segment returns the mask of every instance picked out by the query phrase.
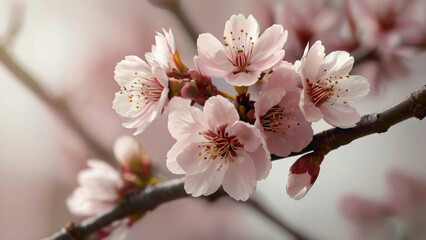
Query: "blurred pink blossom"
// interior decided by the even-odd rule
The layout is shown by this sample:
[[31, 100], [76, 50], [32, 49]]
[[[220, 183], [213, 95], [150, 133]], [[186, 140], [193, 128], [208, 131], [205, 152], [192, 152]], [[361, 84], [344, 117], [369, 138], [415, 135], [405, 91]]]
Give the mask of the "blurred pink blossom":
[[349, 31], [349, 23], [344, 17], [344, 12], [328, 0], [320, 0], [316, 1], [306, 0], [289, 0], [271, 4], [275, 21], [283, 26], [289, 33], [288, 41], [286, 45], [286, 60], [293, 62], [301, 58], [304, 49], [307, 43], [321, 40], [328, 49], [333, 50], [345, 49], [349, 51], [354, 47], [355, 43]]
[[[80, 185], [67, 200], [67, 205], [71, 213], [86, 218], [94, 217], [106, 212], [115, 206], [120, 198], [120, 190], [124, 187], [124, 183], [118, 171], [109, 165], [102, 161], [96, 160], [89, 160], [88, 164], [90, 168], [81, 171], [78, 176], [78, 181]], [[127, 220], [123, 219], [114, 223], [110, 226], [104, 228], [95, 234], [95, 239], [109, 239], [107, 237], [113, 232], [117, 231], [111, 239], [124, 239], [126, 234], [121, 234], [121, 233], [129, 231], [127, 229]], [[116, 238], [118, 233], [122, 238]]]
[[356, 196], [348, 196], [343, 199], [341, 203], [342, 214], [351, 221], [356, 239], [368, 240], [379, 239], [405, 239], [414, 240], [426, 238], [426, 231], [425, 227], [426, 221], [426, 179], [419, 178], [409, 175], [398, 170], [393, 170], [388, 175], [388, 182], [391, 189], [391, 196], [382, 202], [375, 202]]
[[169, 115], [168, 127], [171, 134], [177, 141], [167, 155], [167, 166], [172, 173], [179, 174], [185, 174], [185, 190], [194, 196], [209, 195], [215, 192], [222, 185], [224, 190], [232, 197], [237, 200], [247, 200], [254, 191], [256, 186], [256, 181], [264, 178], [268, 175], [271, 165], [269, 154], [262, 144], [260, 131], [253, 126], [239, 120], [239, 116], [234, 106], [226, 99], [220, 96], [208, 98], [205, 104], [203, 112], [197, 108], [189, 106], [173, 112]]
[[260, 75], [281, 62], [285, 53], [283, 47], [287, 39], [287, 31], [284, 31], [281, 25], [274, 25], [270, 27], [259, 37], [259, 25], [251, 14], [247, 19], [241, 14], [234, 15], [226, 22], [223, 39], [223, 44], [210, 33], [205, 33], [200, 35], [197, 41], [198, 51], [198, 65], [202, 72], [213, 77], [223, 77], [229, 84], [239, 86], [246, 86], [253, 85], [258, 79]]

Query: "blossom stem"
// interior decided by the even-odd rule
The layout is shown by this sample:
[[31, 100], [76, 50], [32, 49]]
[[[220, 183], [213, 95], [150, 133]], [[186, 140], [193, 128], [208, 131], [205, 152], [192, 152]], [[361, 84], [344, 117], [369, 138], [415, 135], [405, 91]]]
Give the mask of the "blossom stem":
[[217, 90], [217, 93], [222, 96], [233, 100], [236, 101], [236, 99], [235, 95], [233, 95], [229, 93], [223, 91]]
[[74, 116], [65, 101], [62, 99], [52, 97], [39, 83], [40, 82], [23, 69], [8, 52], [4, 44], [0, 42], [0, 62], [22, 83], [30, 90], [47, 106], [59, 117], [67, 124], [70, 129], [71, 129], [81, 137], [87, 145], [89, 149], [101, 158], [106, 160], [113, 164], [113, 154], [98, 143], [81, 125]]

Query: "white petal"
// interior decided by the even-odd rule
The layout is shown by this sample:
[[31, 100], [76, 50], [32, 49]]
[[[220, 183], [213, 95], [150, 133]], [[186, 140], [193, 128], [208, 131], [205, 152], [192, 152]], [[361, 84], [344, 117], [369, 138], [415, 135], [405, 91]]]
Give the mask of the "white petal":
[[236, 136], [239, 142], [244, 145], [244, 150], [249, 152], [253, 152], [254, 151], [258, 148], [261, 143], [261, 134], [259, 130], [255, 127], [254, 126], [244, 122], [240, 121], [239, 121], [234, 124], [228, 128], [229, 135], [232, 136]]
[[185, 186], [184, 184], [185, 191], [195, 197], [198, 197], [202, 195], [206, 196], [211, 194], [215, 192], [219, 188], [223, 181], [224, 175], [227, 170], [228, 166], [227, 164], [219, 165], [222, 163], [219, 161], [210, 161], [210, 165], [207, 170], [199, 174], [193, 175], [186, 175], [185, 180]]
[[275, 53], [282, 49], [284, 45], [287, 40], [287, 35], [288, 35], [287, 31], [284, 31], [282, 26], [275, 23], [274, 25], [265, 30], [265, 31], [259, 38], [255, 43], [253, 49], [253, 54], [251, 60], [253, 64], [266, 58], [268, 58]]
[[237, 111], [232, 103], [228, 100], [221, 96], [215, 96], [210, 98], [205, 102], [204, 109], [204, 115], [209, 123], [209, 129], [214, 131], [215, 127], [220, 127], [224, 125], [228, 125], [228, 127], [232, 125], [239, 120], [239, 116]]
[[178, 110], [174, 111], [169, 114], [168, 119], [168, 128], [170, 133], [176, 140], [180, 140], [185, 139], [189, 136], [193, 135], [198, 134], [199, 131], [204, 131], [207, 127], [206, 121], [201, 110], [195, 107], [189, 106], [185, 106]]
[[350, 76], [348, 75], [338, 79], [338, 83], [334, 85], [335, 93], [334, 95], [330, 97], [329, 101], [342, 103], [347, 102], [352, 102], [363, 98], [368, 95], [369, 91], [370, 91], [369, 84], [368, 80], [362, 76], [356, 75]]
[[321, 65], [323, 61], [325, 55], [324, 50], [325, 52], [325, 49], [321, 42], [322, 41], [316, 41], [314, 45], [310, 48], [308, 52], [302, 59], [301, 63], [301, 67], [302, 77], [303, 77], [302, 82], [305, 82], [307, 78], [308, 79], [310, 83], [314, 83], [318, 78], [318, 72]]
[[240, 163], [237, 161], [230, 163], [227, 171], [223, 180], [223, 185], [222, 183], [224, 189], [230, 196], [236, 200], [240, 200], [245, 201], [252, 195], [256, 187], [256, 170], [252, 159], [247, 157]]
[[360, 121], [360, 117], [357, 111], [352, 107], [346, 104], [339, 104], [337, 103], [333, 104], [333, 105], [327, 102], [324, 102], [320, 107], [320, 109], [323, 115], [324, 120], [331, 125], [341, 128], [348, 128], [353, 127], [357, 124], [356, 123]]
[[145, 61], [136, 56], [127, 56], [124, 58], [126, 59], [121, 61], [116, 65], [114, 73], [114, 78], [117, 83], [121, 86], [123, 86], [127, 84], [134, 77], [136, 72], [139, 74], [149, 74], [151, 73], [151, 69]]
[[202, 151], [204, 148], [199, 142], [195, 142], [188, 145], [187, 146], [181, 153], [177, 155], [176, 160], [176, 161], [181, 168], [188, 174], [193, 175], [198, 174], [204, 171], [208, 168], [211, 161], [212, 161], [209, 157], [209, 155], [203, 154], [202, 155]]
[[290, 174], [288, 177], [286, 189], [287, 190], [287, 194], [292, 198], [296, 200], [299, 200], [303, 198], [307, 193], [312, 186], [311, 181], [311, 177], [307, 172], [303, 174]]
[[228, 57], [225, 51], [223, 46], [214, 36], [209, 33], [203, 33], [205, 34], [200, 34], [197, 40], [198, 53], [199, 57], [198, 56], [197, 64], [202, 72], [208, 75], [216, 77], [224, 77], [231, 72], [232, 72], [234, 67], [231, 62], [228, 61]]
[[333, 51], [325, 57], [323, 62], [319, 70], [319, 75], [324, 74], [323, 77], [324, 78], [332, 76], [338, 76], [336, 77], [347, 75], [350, 71], [351, 70], [354, 63], [354, 57], [350, 56], [348, 52], [344, 51]]
[[226, 82], [230, 84], [230, 85], [239, 86], [250, 86], [256, 83], [258, 80], [260, 76], [261, 72], [256, 72], [250, 71], [252, 72], [240, 72], [235, 74], [233, 73], [232, 72], [225, 77]]

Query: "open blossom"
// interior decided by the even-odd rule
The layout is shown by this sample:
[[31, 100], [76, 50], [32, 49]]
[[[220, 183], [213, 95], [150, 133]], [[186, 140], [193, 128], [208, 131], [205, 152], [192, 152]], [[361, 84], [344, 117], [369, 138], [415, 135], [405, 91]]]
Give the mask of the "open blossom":
[[[78, 176], [79, 187], [75, 189], [71, 196], [67, 199], [67, 205], [71, 213], [86, 218], [97, 216], [109, 210], [115, 206], [120, 197], [119, 191], [125, 185], [118, 171], [104, 162], [97, 160], [89, 160], [88, 164], [90, 168], [81, 171]], [[118, 221], [107, 227], [101, 230], [97, 234], [97, 239], [105, 239], [114, 231], [121, 232], [127, 232], [128, 228], [128, 224], [126, 219]], [[123, 237], [119, 239], [124, 239], [124, 234], [119, 234], [123, 236]]]
[[168, 78], [164, 70], [160, 67], [159, 63], [147, 55], [148, 64], [144, 61], [136, 56], [128, 56], [116, 65], [115, 73], [115, 81], [121, 86], [120, 91], [115, 94], [115, 98], [113, 102], [113, 107], [119, 115], [132, 119], [122, 125], [127, 128], [137, 128], [135, 135], [143, 132], [148, 125], [160, 116], [168, 100]]
[[223, 44], [210, 33], [206, 33], [199, 35], [197, 42], [199, 56], [197, 57], [198, 64], [202, 72], [210, 76], [224, 78], [230, 84], [238, 86], [248, 86], [256, 83], [262, 72], [267, 71], [281, 62], [285, 53], [283, 47], [287, 39], [287, 31], [284, 31], [282, 25], [274, 25], [269, 28], [259, 37], [259, 25], [251, 14], [247, 19], [241, 14], [234, 15], [226, 22], [223, 39]]
[[300, 88], [298, 88], [296, 79], [297, 75], [293, 68], [285, 67], [280, 67], [267, 77], [262, 80], [264, 82], [262, 86], [260, 97], [255, 104], [255, 117], [256, 119], [255, 126], [259, 128], [264, 135], [269, 151], [274, 154], [281, 156], [286, 156], [293, 152], [298, 152], [308, 145], [312, 139], [313, 133], [310, 123], [305, 120], [304, 116], [299, 107], [300, 95]]
[[168, 127], [171, 134], [177, 141], [167, 155], [167, 166], [170, 171], [176, 174], [185, 174], [185, 191], [194, 196], [209, 195], [213, 193], [222, 185], [224, 190], [232, 197], [237, 200], [247, 200], [254, 191], [256, 186], [256, 181], [264, 178], [268, 175], [271, 165], [269, 154], [262, 145], [261, 134], [259, 130], [253, 126], [239, 120], [239, 116], [233, 104], [221, 96], [215, 96], [205, 101], [204, 112], [194, 107], [186, 107], [170, 113]]
[[308, 121], [313, 122], [320, 120], [322, 118], [328, 123], [336, 127], [345, 128], [353, 127], [360, 119], [358, 112], [352, 107], [347, 104], [349, 103], [358, 100], [366, 96], [369, 92], [369, 83], [364, 77], [356, 75], [348, 75], [354, 63], [354, 59], [346, 51], [333, 51], [325, 57], [324, 48], [321, 41], [317, 41], [302, 58], [300, 64], [300, 71], [302, 80], [303, 88], [301, 95], [300, 107], [305, 116]]
[[315, 182], [319, 174], [320, 169], [320, 165], [324, 157], [324, 155], [320, 152], [314, 152], [305, 155], [300, 158], [291, 166], [287, 182], [286, 190], [288, 195], [295, 200], [299, 200], [303, 198], [307, 193]]

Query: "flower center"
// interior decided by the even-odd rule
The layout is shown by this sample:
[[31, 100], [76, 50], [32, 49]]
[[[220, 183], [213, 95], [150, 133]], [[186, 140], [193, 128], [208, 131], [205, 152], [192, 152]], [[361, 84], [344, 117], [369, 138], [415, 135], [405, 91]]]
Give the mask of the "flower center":
[[[276, 132], [280, 132], [285, 133], [286, 128], [287, 129], [292, 127], [290, 125], [291, 123], [290, 119], [293, 115], [293, 113], [289, 112], [286, 113], [284, 108], [278, 105], [276, 105], [270, 109], [266, 114], [259, 118], [265, 131]], [[288, 124], [284, 124], [283, 120], [287, 120]], [[295, 123], [298, 124], [299, 126], [299, 123]], [[293, 110], [293, 108], [290, 109]]]
[[329, 98], [330, 94], [330, 90], [326, 89], [325, 89], [317, 83], [312, 83], [314, 84], [310, 84], [309, 93], [311, 100], [314, 104], [317, 108], [318, 107], [325, 101]]
[[252, 36], [248, 32], [243, 29], [234, 32], [230, 32], [228, 36], [224, 36], [224, 40], [223, 45], [227, 48], [229, 60], [237, 69], [234, 74], [241, 72], [246, 72], [245, 67], [249, 66], [254, 44], [254, 40]]
[[120, 90], [120, 94], [123, 94], [125, 91], [128, 95], [128, 101], [132, 103], [133, 101], [136, 105], [136, 108], [144, 107], [146, 105], [151, 102], [155, 102], [159, 100], [163, 91], [164, 87], [160, 84], [156, 78], [149, 79], [141, 76], [136, 72], [133, 77], [129, 80], [133, 83], [129, 86], [123, 86]]
[[[239, 142], [236, 136], [230, 136], [226, 131], [227, 125], [223, 125], [214, 131], [209, 130], [200, 134], [204, 136], [207, 141], [201, 143], [204, 148], [199, 154], [200, 156], [204, 154], [208, 154], [210, 159], [215, 160], [218, 156], [222, 159], [227, 159], [233, 162], [233, 158], [237, 156], [236, 150], [244, 147], [244, 145]], [[208, 159], [205, 156], [204, 159]]]

